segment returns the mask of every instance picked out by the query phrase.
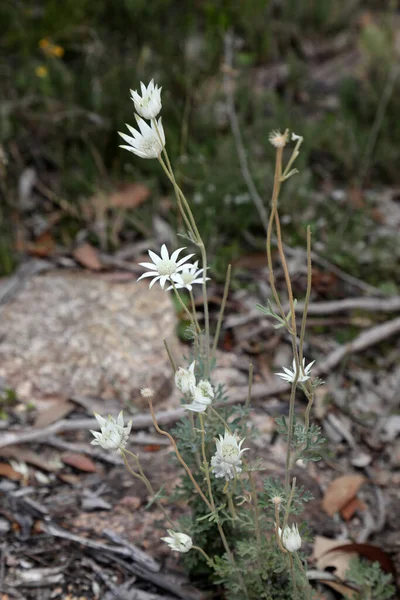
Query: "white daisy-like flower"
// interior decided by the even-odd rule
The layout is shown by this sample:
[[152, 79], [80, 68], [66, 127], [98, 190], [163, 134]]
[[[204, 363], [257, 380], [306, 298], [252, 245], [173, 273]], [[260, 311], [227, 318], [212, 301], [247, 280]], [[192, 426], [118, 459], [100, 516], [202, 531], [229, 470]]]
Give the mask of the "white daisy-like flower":
[[142, 117], [150, 120], [156, 117], [159, 113], [162, 107], [161, 100], [161, 92], [162, 88], [154, 84], [153, 78], [148, 85], [147, 88], [142, 82], [140, 83], [142, 96], [136, 91], [131, 90], [131, 99], [133, 100], [137, 113]]
[[[283, 367], [284, 372], [275, 374], [284, 380], [289, 383], [293, 383], [295, 379], [296, 371], [296, 363], [293, 358], [292, 369]], [[299, 376], [297, 382], [302, 383], [306, 381], [310, 378], [310, 372], [313, 365], [316, 361], [313, 361], [306, 366], [305, 363], [305, 357], [302, 362], [303, 367], [300, 371]]]
[[118, 450], [120, 453], [126, 446], [132, 425], [132, 420], [129, 421], [125, 428], [124, 425], [123, 411], [121, 411], [116, 419], [109, 415], [107, 419], [96, 413], [94, 415], [100, 426], [101, 432], [90, 430], [95, 438], [90, 444], [99, 445], [106, 450]]
[[159, 256], [150, 250], [148, 252], [149, 255], [153, 262], [154, 263], [138, 263], [142, 266], [150, 270], [139, 277], [138, 281], [146, 277], [153, 277], [153, 279], [150, 283], [149, 287], [151, 288], [158, 280], [163, 290], [166, 282], [170, 280], [171, 276], [182, 270], [183, 264], [193, 256], [193, 254], [188, 255], [178, 260], [178, 257], [181, 251], [185, 249], [184, 247], [180, 248], [172, 253], [170, 257], [165, 243], [161, 248], [161, 256]]
[[272, 145], [277, 148], [282, 148], [287, 144], [288, 138], [288, 133], [286, 130], [283, 134], [278, 130], [274, 130], [270, 132], [269, 136], [269, 140]]
[[195, 365], [195, 361], [193, 361], [187, 370], [180, 366], [175, 373], [175, 384], [178, 389], [184, 394], [192, 393], [196, 385], [196, 379], [194, 373]]
[[130, 136], [121, 132], [118, 132], [121, 137], [129, 144], [119, 146], [129, 151], [144, 159], [151, 159], [159, 157], [165, 145], [165, 136], [162, 124], [161, 117], [158, 121], [152, 120], [150, 126], [140, 117], [135, 114], [135, 116], [140, 132], [127, 124], [126, 125], [132, 135]]
[[241, 472], [241, 465], [242, 463], [241, 456], [248, 448], [242, 449], [241, 447], [245, 439], [242, 439], [239, 443], [237, 436], [230, 434], [226, 429], [224, 436], [220, 435], [218, 440], [216, 438], [216, 452], [211, 459], [212, 472], [213, 472], [216, 478], [224, 477], [226, 480], [233, 479], [235, 475]]
[[193, 545], [191, 537], [183, 533], [175, 532], [171, 530], [167, 530], [170, 537], [162, 537], [161, 540], [166, 542], [171, 549], [178, 552], [185, 553], [189, 552]]
[[279, 528], [279, 535], [281, 539], [283, 547], [290, 552], [294, 552], [300, 549], [302, 542], [301, 537], [299, 533], [297, 524], [295, 524], [291, 527], [287, 525], [284, 529], [283, 534], [281, 528]]
[[[195, 261], [192, 265], [184, 265], [184, 266], [180, 273], [174, 274], [171, 278], [173, 281], [176, 288], [179, 289], [185, 288], [191, 291], [194, 284], [203, 284], [203, 269], [198, 269], [198, 261]], [[167, 289], [169, 290], [173, 289], [173, 286], [171, 286]], [[206, 281], [211, 278], [206, 277]]]
[[211, 403], [214, 398], [214, 392], [212, 387], [210, 383], [206, 380], [201, 380], [192, 390], [192, 403], [190, 404], [183, 405], [185, 408], [194, 412], [204, 412]]

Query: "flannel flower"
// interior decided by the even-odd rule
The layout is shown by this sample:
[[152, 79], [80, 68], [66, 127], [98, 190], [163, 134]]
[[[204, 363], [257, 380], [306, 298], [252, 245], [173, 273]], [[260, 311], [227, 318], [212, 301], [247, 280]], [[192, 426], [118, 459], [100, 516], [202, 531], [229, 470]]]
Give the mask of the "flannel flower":
[[167, 530], [170, 537], [164, 537], [160, 539], [165, 541], [172, 550], [183, 553], [189, 552], [193, 545], [191, 537], [183, 533], [175, 532], [171, 530]]
[[187, 409], [191, 411], [200, 413], [205, 411], [214, 398], [214, 392], [212, 387], [210, 383], [206, 380], [202, 380], [191, 390], [192, 394], [192, 403], [183, 405]]
[[130, 420], [125, 428], [124, 425], [123, 411], [121, 411], [116, 419], [109, 415], [107, 419], [96, 413], [94, 415], [100, 426], [101, 432], [90, 430], [95, 438], [90, 444], [99, 445], [106, 450], [118, 450], [120, 453], [126, 446], [131, 429], [132, 424], [132, 420]]
[[153, 262], [154, 263], [138, 263], [142, 266], [150, 270], [139, 277], [138, 280], [148, 277], [153, 277], [153, 279], [150, 283], [149, 287], [151, 288], [158, 280], [162, 289], [164, 289], [165, 282], [170, 280], [171, 276], [182, 270], [183, 264], [193, 256], [193, 254], [188, 255], [178, 260], [178, 257], [181, 251], [186, 248], [180, 248], [173, 252], [170, 257], [165, 243], [161, 248], [161, 256], [159, 256], [150, 250], [148, 251], [149, 255]]
[[302, 541], [299, 533], [297, 524], [295, 524], [291, 527], [287, 525], [284, 529], [283, 534], [281, 528], [279, 528], [279, 535], [281, 539], [283, 547], [290, 552], [294, 552], [300, 549]]
[[121, 132], [118, 132], [121, 137], [126, 141], [128, 145], [121, 145], [120, 147], [129, 151], [144, 159], [151, 159], [159, 157], [165, 145], [165, 136], [161, 120], [161, 117], [157, 122], [153, 119], [150, 126], [140, 117], [135, 114], [136, 121], [139, 127], [140, 132], [127, 124], [126, 125], [132, 135], [130, 136]]
[[[283, 367], [284, 372], [280, 373], [275, 374], [285, 381], [289, 383], [293, 383], [295, 379], [296, 371], [296, 363], [293, 358], [292, 369]], [[302, 383], [306, 381], [310, 378], [310, 372], [313, 365], [315, 361], [313, 361], [306, 366], [305, 363], [305, 358], [303, 358], [302, 364], [303, 368], [300, 370], [297, 382]]]
[[[174, 274], [171, 278], [173, 281], [176, 288], [179, 289], [185, 288], [191, 291], [194, 284], [203, 284], [203, 269], [198, 269], [198, 261], [196, 261], [190, 265], [186, 265], [182, 268], [181, 272]], [[171, 286], [167, 289], [169, 290], [173, 289], [173, 286]], [[211, 278], [206, 277], [206, 281]]]
[[178, 368], [175, 374], [175, 386], [184, 394], [192, 393], [196, 385], [196, 379], [194, 374], [195, 362], [194, 360], [189, 367], [189, 369], [185, 369], [181, 367]]
[[224, 477], [227, 480], [232, 479], [242, 470], [240, 465], [242, 464], [241, 455], [248, 449], [241, 449], [241, 446], [244, 441], [244, 439], [238, 443], [237, 437], [226, 431], [223, 437], [221, 434], [218, 439], [215, 440], [217, 449], [211, 460], [212, 471], [216, 478]]
[[148, 85], [147, 88], [142, 82], [140, 83], [142, 96], [136, 91], [131, 90], [131, 98], [134, 103], [137, 113], [145, 119], [154, 119], [159, 113], [162, 107], [161, 100], [161, 92], [162, 88], [154, 84], [153, 78]]

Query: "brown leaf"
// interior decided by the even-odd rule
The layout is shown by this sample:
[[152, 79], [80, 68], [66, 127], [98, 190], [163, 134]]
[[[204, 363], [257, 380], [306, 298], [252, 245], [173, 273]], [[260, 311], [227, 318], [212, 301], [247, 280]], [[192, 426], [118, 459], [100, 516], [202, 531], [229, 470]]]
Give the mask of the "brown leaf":
[[42, 428], [47, 426], [54, 422], [58, 421], [70, 413], [75, 408], [74, 404], [65, 398], [61, 397], [50, 403], [50, 405], [41, 410], [38, 415], [33, 426], [37, 428]]
[[346, 571], [348, 571], [350, 559], [357, 554], [347, 554], [337, 550], [338, 545], [340, 545], [340, 542], [321, 536], [316, 536], [314, 543], [313, 556], [316, 562], [316, 567], [321, 570], [333, 569], [335, 576], [344, 582]]
[[141, 183], [125, 185], [122, 189], [113, 193], [110, 198], [110, 206], [118, 208], [135, 208], [143, 203], [147, 200], [151, 193], [148, 187]]
[[14, 470], [10, 464], [6, 463], [0, 463], [0, 477], [5, 477], [11, 480], [18, 480], [22, 479], [22, 474]]
[[356, 598], [358, 595], [356, 591], [348, 586], [342, 583], [338, 583], [333, 581], [325, 580], [318, 580], [322, 583], [330, 587], [344, 596], [347, 596], [349, 599]]
[[84, 472], [92, 473], [97, 472], [97, 468], [93, 461], [88, 457], [84, 455], [76, 453], [66, 453], [61, 456], [61, 460], [66, 464]]
[[87, 268], [96, 271], [101, 269], [102, 265], [99, 259], [96, 249], [89, 243], [85, 243], [75, 249], [72, 254], [75, 260]]
[[352, 554], [356, 553], [364, 558], [366, 558], [372, 562], [379, 562], [384, 571], [396, 575], [396, 571], [392, 560], [390, 556], [380, 548], [371, 544], [362, 543], [349, 543], [336, 546], [336, 547], [327, 551], [326, 556], [332, 552], [339, 552], [345, 554], [349, 553]]
[[340, 511], [341, 516], [347, 521], [349, 521], [357, 510], [361, 512], [365, 511], [366, 507], [365, 503], [358, 498], [354, 496]]
[[333, 516], [337, 512], [341, 510], [352, 498], [354, 498], [362, 484], [366, 481], [366, 477], [359, 475], [345, 475], [333, 480], [329, 485], [322, 501], [322, 508], [329, 516]]
[[52, 235], [49, 231], [44, 231], [41, 235], [37, 237], [36, 242], [28, 244], [27, 249], [30, 254], [37, 257], [46, 257], [51, 256], [54, 250], [55, 244], [54, 239]]

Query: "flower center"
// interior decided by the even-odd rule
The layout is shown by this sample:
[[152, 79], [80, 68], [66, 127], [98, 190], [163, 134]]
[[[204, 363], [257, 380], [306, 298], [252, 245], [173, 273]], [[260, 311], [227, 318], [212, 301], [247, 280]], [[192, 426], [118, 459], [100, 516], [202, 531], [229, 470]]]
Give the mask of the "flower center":
[[233, 458], [237, 458], [238, 454], [238, 450], [237, 449], [234, 445], [230, 444], [223, 444], [222, 449], [222, 454], [223, 458], [228, 460]]
[[181, 275], [183, 281], [185, 285], [190, 284], [191, 284], [194, 279], [194, 276], [189, 272], [182, 272]]
[[157, 268], [159, 275], [164, 276], [170, 276], [176, 272], [176, 264], [174, 261], [168, 260], [163, 260], [158, 264]]

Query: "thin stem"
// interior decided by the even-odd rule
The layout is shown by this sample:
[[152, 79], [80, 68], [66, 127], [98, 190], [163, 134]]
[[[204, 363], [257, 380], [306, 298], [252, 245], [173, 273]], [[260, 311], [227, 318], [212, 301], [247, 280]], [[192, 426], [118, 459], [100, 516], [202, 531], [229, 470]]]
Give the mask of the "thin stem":
[[[279, 531], [280, 527], [279, 508], [279, 504], [275, 502], [275, 533], [277, 542], [280, 550], [286, 555], [287, 551], [284, 547], [282, 543], [281, 536]], [[283, 533], [283, 528], [282, 531]]]
[[210, 374], [210, 332], [209, 313], [207, 291], [207, 284], [206, 280], [207, 268], [207, 256], [204, 244], [201, 240], [199, 246], [202, 258], [203, 278], [202, 283], [203, 301], [204, 313], [205, 335], [205, 378], [209, 380]]
[[300, 338], [299, 347], [299, 359], [300, 367], [303, 368], [303, 346], [305, 335], [307, 316], [308, 308], [311, 294], [312, 280], [312, 273], [311, 250], [311, 229], [309, 225], [307, 228], [307, 288], [302, 318]]
[[282, 531], [284, 530], [287, 525], [288, 519], [290, 513], [290, 509], [291, 505], [294, 495], [296, 484], [296, 478], [294, 477], [292, 481], [292, 486], [289, 498], [287, 504], [285, 512], [284, 519], [282, 527]]
[[252, 387], [253, 379], [253, 367], [252, 363], [249, 364], [248, 385], [248, 391], [246, 401], [244, 406], [244, 410], [248, 410], [251, 400]]
[[231, 276], [231, 265], [229, 264], [227, 269], [224, 288], [223, 296], [222, 300], [216, 328], [212, 350], [211, 359], [213, 359], [216, 351], [220, 334], [224, 313], [226, 305], [227, 297], [229, 289]]
[[272, 229], [277, 208], [277, 201], [279, 194], [281, 183], [282, 153], [284, 148], [278, 148], [276, 156], [274, 180], [271, 204], [271, 212], [268, 224], [266, 246], [268, 265], [270, 286], [276, 303], [281, 313], [282, 318], [286, 319], [275, 284], [275, 280], [273, 267], [271, 247]]
[[294, 567], [294, 562], [291, 553], [288, 553], [290, 565], [290, 570], [293, 587], [294, 597], [295, 600], [298, 600], [298, 591], [296, 577]]
[[197, 482], [194, 478], [192, 473], [190, 469], [182, 457], [179, 451], [175, 441], [171, 434], [163, 430], [159, 427], [151, 400], [152, 399], [148, 399], [150, 411], [154, 426], [157, 432], [167, 437], [171, 442], [173, 446], [177, 458], [184, 468], [192, 483], [195, 489], [207, 506], [211, 513], [214, 510], [209, 501], [204, 494], [199, 486]]
[[201, 333], [201, 329], [197, 318], [195, 302], [192, 290], [189, 290], [190, 297], [193, 315], [193, 317], [197, 331], [200, 336]]
[[196, 323], [193, 316], [183, 301], [177, 289], [175, 284], [171, 278], [170, 282], [180, 305], [183, 309], [185, 313], [188, 317], [191, 323], [195, 330], [197, 330]]
[[299, 365], [296, 361], [296, 372], [292, 383], [291, 392], [289, 403], [288, 431], [287, 448], [286, 460], [285, 471], [285, 489], [288, 490], [289, 486], [291, 463], [291, 449], [293, 436], [294, 420], [294, 415], [295, 397], [297, 384], [299, 376]]
[[307, 600], [311, 600], [312, 598], [312, 592], [310, 584], [307, 575], [307, 573], [297, 552], [294, 553], [295, 559], [304, 577], [307, 596]]
[[203, 461], [203, 466], [206, 480], [209, 494], [209, 498], [211, 506], [213, 511], [215, 511], [215, 505], [213, 497], [211, 482], [209, 471], [209, 467], [208, 462], [206, 457], [205, 446], [205, 434], [203, 414], [199, 413], [199, 417], [201, 436], [201, 445]]
[[203, 556], [206, 560], [209, 566], [213, 566], [213, 561], [210, 557], [201, 547], [194, 545], [193, 544], [192, 549], [199, 551]]
[[163, 160], [159, 155], [158, 159], [162, 167], [168, 178], [171, 182], [174, 188], [176, 198], [179, 210], [185, 222], [187, 228], [190, 233], [195, 237], [195, 233], [185, 212], [182, 204], [179, 192], [179, 188], [175, 181], [173, 176], [168, 169]]
[[169, 347], [168, 343], [164, 337], [163, 341], [167, 354], [174, 372], [174, 374], [177, 370], [177, 366], [171, 351]]
[[[155, 499], [156, 493], [153, 488], [150, 482], [144, 472], [141, 466], [138, 456], [134, 454], [128, 450], [123, 450], [122, 455], [125, 465], [131, 475], [136, 477], [142, 481], [146, 487], [151, 497], [163, 514], [165, 518], [174, 530], [176, 527], [176, 523], [173, 522], [164, 507], [158, 499]], [[139, 470], [140, 475], [135, 472], [131, 467], [125, 455], [128, 454], [134, 458], [136, 463]]]

